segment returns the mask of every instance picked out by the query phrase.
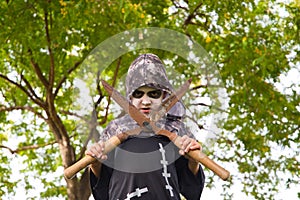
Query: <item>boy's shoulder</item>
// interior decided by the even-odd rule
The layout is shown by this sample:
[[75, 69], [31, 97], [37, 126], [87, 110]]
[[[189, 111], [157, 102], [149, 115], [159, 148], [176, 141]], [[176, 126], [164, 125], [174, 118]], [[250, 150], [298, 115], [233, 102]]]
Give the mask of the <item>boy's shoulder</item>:
[[105, 131], [106, 132], [110, 135], [114, 135], [118, 134], [123, 133], [134, 128], [138, 126], [138, 124], [128, 115], [124, 115], [124, 116], [117, 118], [111, 121], [106, 128]]
[[[105, 130], [105, 132], [111, 136], [114, 135], [126, 132], [127, 131], [137, 128], [139, 126], [136, 121], [134, 121], [129, 115], [125, 115], [123, 116], [115, 119], [111, 121], [108, 125]], [[185, 125], [183, 121], [179, 118], [172, 116], [174, 117], [168, 116], [161, 119], [157, 122], [156, 121], [156, 125], [162, 129], [165, 129], [169, 131], [177, 133], [179, 135], [183, 135], [187, 134], [190, 135], [188, 130], [187, 130]]]

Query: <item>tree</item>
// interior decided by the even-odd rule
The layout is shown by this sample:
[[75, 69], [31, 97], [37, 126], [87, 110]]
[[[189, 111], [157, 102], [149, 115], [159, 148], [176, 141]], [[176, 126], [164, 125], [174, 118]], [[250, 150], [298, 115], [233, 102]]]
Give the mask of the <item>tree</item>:
[[[290, 185], [299, 182], [299, 141], [299, 92], [297, 82], [289, 88], [287, 93], [279, 91], [275, 86], [281, 81], [280, 76], [293, 69], [299, 70], [299, 58], [293, 55], [298, 53], [300, 18], [296, 14], [300, 9], [295, 3], [285, 4], [272, 1], [267, 2], [241, 1], [232, 2], [228, 1], [217, 2], [203, 1], [162, 1], [156, 2], [120, 1], [96, 1], [92, 0], [68, 1], [2, 1], [0, 11], [1, 27], [0, 82], [1, 100], [0, 113], [1, 147], [23, 159], [27, 167], [21, 171], [25, 174], [33, 171], [46, 189], [39, 196], [46, 198], [60, 195], [69, 199], [87, 199], [90, 195], [87, 170], [63, 184], [63, 174], [49, 181], [45, 175], [53, 173], [62, 166], [67, 168], [83, 156], [87, 143], [98, 135], [98, 129], [105, 126], [114, 116], [109, 112], [111, 101], [101, 89], [97, 78], [87, 83], [94, 87], [93, 109], [91, 113], [78, 114], [72, 102], [76, 79], [84, 60], [97, 45], [106, 39], [123, 31], [141, 27], [166, 27], [185, 34], [202, 45], [210, 54], [219, 69], [229, 97], [229, 105], [225, 120], [213, 146], [209, 150], [214, 158], [221, 162], [234, 163], [238, 170], [229, 183], [224, 183], [224, 188], [230, 188], [230, 184], [243, 179], [244, 192], [257, 198], [274, 198], [280, 182]], [[1, 182], [6, 184], [0, 188], [0, 195], [15, 193], [13, 189], [19, 180], [11, 180], [10, 176], [13, 172], [9, 165], [9, 154], [1, 154]], [[116, 84], [126, 71], [129, 64], [134, 59], [134, 53], [129, 53], [112, 63], [108, 70], [104, 72], [106, 76], [112, 77], [112, 84]], [[164, 52], [157, 52], [165, 58], [172, 59], [174, 67], [185, 61], [180, 58]], [[276, 159], [272, 155], [277, 147], [295, 150], [290, 155], [280, 154]], [[6, 141], [12, 136], [18, 138], [19, 143], [16, 149], [7, 145]], [[26, 190], [33, 187], [29, 176], [25, 176]], [[228, 199], [234, 194], [227, 190], [224, 194], [224, 199]], [[17, 122], [11, 119], [17, 113], [23, 117]], [[212, 154], [215, 149], [231, 153], [225, 154]], [[210, 185], [218, 180], [209, 175]], [[188, 77], [192, 71], [184, 70]], [[289, 177], [277, 176], [279, 172]], [[74, 118], [82, 120], [82, 125]], [[90, 127], [84, 126], [83, 121]], [[277, 10], [284, 11], [285, 15]], [[268, 188], [267, 192], [262, 188]]]

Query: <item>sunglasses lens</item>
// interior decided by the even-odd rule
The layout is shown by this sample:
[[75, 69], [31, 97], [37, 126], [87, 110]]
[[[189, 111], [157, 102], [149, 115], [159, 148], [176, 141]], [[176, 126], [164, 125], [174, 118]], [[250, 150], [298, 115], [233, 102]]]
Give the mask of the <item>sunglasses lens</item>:
[[144, 97], [142, 96], [146, 93], [145, 92], [137, 90], [136, 90], [132, 93], [132, 97], [135, 98], [140, 99], [138, 98]]
[[150, 98], [157, 99], [161, 97], [162, 93], [162, 91], [160, 90], [153, 90], [155, 91], [151, 91], [147, 93], [147, 94]]
[[[160, 90], [155, 90], [147, 92], [147, 96], [151, 98], [156, 99], [160, 98], [162, 94], [162, 91]], [[145, 93], [144, 91], [136, 90], [132, 93], [132, 97], [135, 98], [137, 98], [138, 99], [143, 97]]]

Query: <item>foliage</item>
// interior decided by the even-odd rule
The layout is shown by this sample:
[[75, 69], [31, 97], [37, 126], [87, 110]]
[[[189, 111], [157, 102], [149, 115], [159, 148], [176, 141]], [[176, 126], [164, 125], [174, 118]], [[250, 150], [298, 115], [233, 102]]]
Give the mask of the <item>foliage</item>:
[[[80, 113], [80, 105], [74, 103], [75, 95], [80, 96], [80, 92], [76, 89], [76, 77], [82, 72], [81, 63], [97, 45], [106, 39], [123, 31], [143, 27], [159, 27], [172, 29], [185, 34], [204, 47], [218, 67], [226, 89], [229, 101], [226, 113], [226, 120], [222, 122], [221, 129], [212, 145], [207, 148], [212, 157], [232, 169], [232, 179], [223, 185], [223, 199], [230, 199], [234, 195], [230, 188], [233, 183], [242, 183], [244, 193], [257, 199], [274, 199], [280, 187], [285, 184], [287, 188], [300, 181], [299, 166], [299, 124], [300, 118], [299, 81], [289, 80], [290, 85], [283, 83], [281, 78], [293, 71], [299, 73], [300, 28], [299, 6], [296, 1], [288, 4], [277, 1], [174, 1], [152, 1], [142, 2], [134, 0], [106, 1], [89, 0], [67, 1], [40, 1], [9, 0], [0, 2], [0, 44], [0, 121], [1, 163], [0, 167], [1, 178], [0, 197], [14, 196], [16, 191], [12, 189], [21, 183], [28, 192], [36, 189], [31, 180], [39, 180], [39, 187], [44, 189], [38, 198], [48, 198], [60, 195], [72, 199], [88, 199], [89, 191], [85, 172], [72, 180], [63, 180], [62, 170], [81, 158], [88, 142], [97, 140], [100, 131], [115, 115], [107, 110], [116, 111], [105, 93], [99, 89], [95, 78], [86, 83], [93, 87], [92, 111]], [[129, 65], [138, 52], [131, 52], [114, 61], [103, 74], [116, 84], [126, 72]], [[150, 49], [170, 63], [170, 67], [187, 66], [179, 69], [188, 77], [193, 75], [193, 66], [185, 65], [183, 59], [168, 52]], [[218, 180], [207, 171], [208, 176], [207, 187], [212, 187]], [[24, 180], [10, 178], [14, 170], [20, 171]], [[10, 160], [20, 160], [20, 169], [13, 169]], [[207, 112], [192, 117], [202, 119]], [[202, 129], [207, 127], [199, 121], [198, 126]], [[53, 179], [47, 178], [47, 174], [53, 174]], [[93, 112], [97, 119], [89, 117]], [[201, 84], [199, 79], [194, 83]], [[202, 95], [207, 95], [205, 89]]]

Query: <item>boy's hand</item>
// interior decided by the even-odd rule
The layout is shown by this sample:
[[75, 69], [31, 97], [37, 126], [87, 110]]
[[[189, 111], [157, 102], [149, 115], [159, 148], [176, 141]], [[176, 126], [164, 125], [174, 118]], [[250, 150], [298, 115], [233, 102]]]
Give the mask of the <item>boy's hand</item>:
[[197, 149], [201, 151], [202, 150], [202, 146], [194, 139], [189, 137], [186, 135], [185, 135], [181, 137], [181, 142], [180, 140], [181, 147], [179, 151], [180, 156], [181, 155], [184, 155], [190, 151], [191, 150], [195, 150]]
[[90, 165], [90, 168], [92, 172], [93, 172], [95, 176], [99, 178], [100, 177], [100, 173], [102, 165], [102, 161], [106, 160], [107, 159], [107, 155], [103, 152], [105, 148], [105, 143], [103, 141], [99, 141], [99, 142], [94, 144], [86, 150], [85, 154], [93, 157], [97, 159], [100, 162], [95, 162]]
[[187, 153], [191, 150], [198, 150], [202, 151], [202, 147], [199, 142], [198, 142], [194, 139], [189, 137], [186, 135], [184, 135], [181, 139], [180, 143], [181, 145], [181, 149], [179, 150], [179, 154], [183, 155], [189, 160], [188, 165], [189, 168], [191, 172], [195, 175], [198, 173], [199, 169], [199, 163], [190, 157], [185, 153]]
[[107, 155], [103, 153], [103, 152], [105, 148], [105, 142], [101, 141], [98, 141], [100, 142], [94, 144], [86, 150], [85, 154], [91, 156], [95, 158], [99, 161], [103, 161], [107, 159]]

